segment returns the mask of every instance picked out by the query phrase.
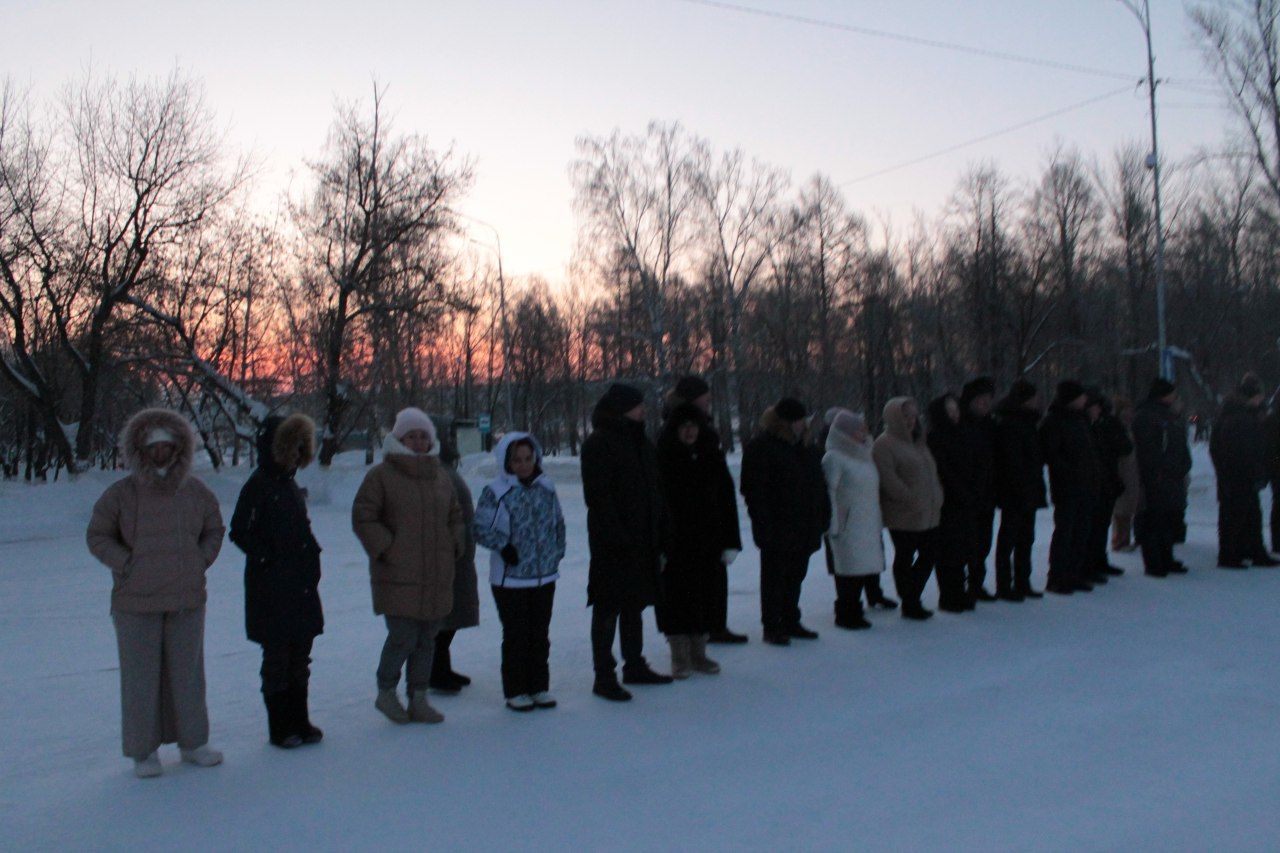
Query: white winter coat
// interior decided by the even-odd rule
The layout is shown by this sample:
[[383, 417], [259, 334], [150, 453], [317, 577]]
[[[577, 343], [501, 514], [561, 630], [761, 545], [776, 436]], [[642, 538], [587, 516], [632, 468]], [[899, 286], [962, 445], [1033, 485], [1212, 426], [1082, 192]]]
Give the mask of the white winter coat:
[[872, 457], [872, 441], [859, 444], [840, 430], [832, 429], [829, 434], [822, 463], [832, 504], [832, 522], [827, 537], [832, 556], [834, 574], [842, 576], [861, 576], [878, 574], [884, 570], [884, 557], [878, 469]]

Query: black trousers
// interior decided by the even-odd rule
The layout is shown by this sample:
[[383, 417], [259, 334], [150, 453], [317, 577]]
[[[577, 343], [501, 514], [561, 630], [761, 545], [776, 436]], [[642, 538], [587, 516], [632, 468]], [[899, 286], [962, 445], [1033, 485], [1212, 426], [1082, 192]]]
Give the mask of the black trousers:
[[549, 689], [549, 627], [552, 615], [555, 590], [555, 583], [550, 583], [539, 587], [515, 588], [491, 587], [503, 632], [501, 651], [502, 660], [501, 668], [504, 696], [508, 698], [545, 692]]
[[1001, 510], [1001, 520], [996, 544], [995, 569], [997, 590], [1003, 592], [1016, 590], [1024, 592], [1029, 589], [1032, 570], [1032, 550], [1035, 538], [1036, 508], [1006, 508]]
[[867, 602], [869, 606], [885, 598], [881, 584], [880, 577], [878, 574], [875, 575], [864, 576], [863, 583], [863, 590], [866, 592]]
[[432, 662], [431, 682], [434, 687], [439, 682], [443, 682], [452, 671], [451, 645], [457, 630], [448, 630], [437, 633], [435, 640], [435, 650]]
[[1097, 500], [1092, 512], [1084, 569], [1085, 576], [1102, 572], [1109, 565], [1108, 550], [1108, 536], [1116, 501], [1113, 497]]
[[591, 629], [594, 668], [597, 679], [615, 679], [617, 662], [612, 653], [615, 633], [619, 633], [624, 668], [639, 668], [647, 665], [643, 653], [643, 607], [608, 607], [598, 603], [593, 606]]
[[1182, 514], [1181, 510], [1169, 511], [1155, 511], [1145, 510], [1138, 513], [1137, 518], [1141, 531], [1141, 549], [1145, 570], [1159, 574], [1167, 573], [1173, 564], [1174, 544], [1179, 534], [1182, 522]]
[[262, 644], [262, 663], [260, 671], [262, 692], [269, 695], [286, 692], [292, 688], [304, 688], [308, 685], [309, 679], [313, 638], [302, 641]]
[[1259, 493], [1250, 486], [1220, 490], [1218, 523], [1219, 545], [1219, 562], [1232, 562], [1261, 557], [1267, 554], [1262, 532], [1262, 513]]
[[713, 569], [714, 576], [711, 582], [710, 595], [707, 602], [708, 610], [707, 616], [713, 633], [727, 631], [728, 577], [727, 567], [721, 562], [717, 561], [716, 565]]
[[851, 576], [833, 575], [836, 594], [835, 609], [837, 617], [854, 618], [863, 615], [862, 598], [862, 593], [868, 581], [879, 576]]
[[1049, 575], [1051, 582], [1076, 582], [1084, 579], [1090, 532], [1093, 524], [1092, 501], [1085, 498], [1059, 501], [1054, 503], [1054, 530], [1050, 544]]
[[799, 624], [801, 617], [799, 601], [802, 584], [807, 574], [811, 552], [765, 549], [761, 550], [760, 594], [761, 600], [761, 620], [765, 631], [783, 633]]
[[967, 576], [968, 586], [971, 591], [977, 589], [983, 585], [986, 575], [986, 560], [991, 551], [994, 526], [995, 507], [983, 506], [973, 512], [972, 547], [967, 566]]
[[896, 588], [904, 606], [919, 603], [920, 597], [935, 566], [938, 542], [938, 528], [923, 531], [889, 530], [895, 551], [892, 569]]

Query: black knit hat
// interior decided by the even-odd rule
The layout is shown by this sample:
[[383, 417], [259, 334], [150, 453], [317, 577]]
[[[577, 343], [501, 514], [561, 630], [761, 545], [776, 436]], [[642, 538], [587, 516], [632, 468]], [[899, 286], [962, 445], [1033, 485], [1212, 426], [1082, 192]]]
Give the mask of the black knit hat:
[[1257, 375], [1251, 372], [1244, 374], [1238, 387], [1239, 396], [1245, 399], [1250, 399], [1264, 393], [1261, 381]]
[[1069, 404], [1082, 396], [1086, 395], [1086, 391], [1082, 384], [1073, 380], [1064, 380], [1057, 385], [1056, 396], [1057, 401], [1063, 404]]
[[680, 379], [675, 386], [674, 392], [682, 401], [691, 402], [709, 393], [711, 389], [708, 383], [697, 375], [689, 375]]
[[1177, 387], [1174, 384], [1163, 378], [1156, 378], [1151, 385], [1148, 394], [1148, 399], [1161, 399], [1175, 392]]
[[996, 389], [995, 382], [991, 377], [981, 376], [974, 379], [964, 385], [960, 397], [960, 402], [963, 406], [980, 396], [987, 395], [994, 396]]
[[803, 403], [794, 398], [787, 397], [780, 400], [775, 404], [774, 409], [775, 414], [783, 421], [789, 423], [793, 423], [805, 419], [808, 414], [807, 410]]
[[1027, 379], [1020, 377], [1013, 382], [1008, 393], [1008, 399], [1013, 403], [1017, 405], [1022, 405], [1026, 403], [1036, 396], [1037, 392], [1036, 386]]
[[621, 383], [614, 383], [609, 387], [601, 401], [600, 406], [618, 414], [624, 414], [643, 404], [645, 400], [644, 393], [633, 386]]

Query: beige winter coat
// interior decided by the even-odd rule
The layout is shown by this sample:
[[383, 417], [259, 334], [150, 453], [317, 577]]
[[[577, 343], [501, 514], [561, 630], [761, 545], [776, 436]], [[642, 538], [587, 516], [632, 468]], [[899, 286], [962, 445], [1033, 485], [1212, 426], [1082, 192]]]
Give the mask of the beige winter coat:
[[352, 510], [352, 528], [369, 556], [374, 614], [425, 620], [443, 619], [452, 611], [455, 561], [464, 554], [465, 533], [462, 510], [451, 480], [436, 456], [414, 454], [389, 435], [384, 444], [383, 461], [370, 469], [356, 495]]
[[[134, 416], [124, 428], [121, 449], [131, 473], [107, 488], [94, 507], [85, 539], [92, 554], [111, 569], [114, 581], [111, 599], [112, 612], [141, 613], [169, 612], [199, 607], [207, 601], [205, 574], [221, 549], [224, 527], [217, 500], [211, 491], [190, 473], [195, 447], [195, 435], [185, 419], [176, 413], [160, 409], [145, 409]], [[147, 433], [156, 427], [168, 430], [178, 440], [178, 453], [163, 476], [150, 465], [142, 450]]]
[[883, 409], [884, 431], [874, 442], [873, 453], [880, 479], [881, 510], [885, 526], [890, 530], [921, 531], [933, 529], [940, 524], [943, 493], [935, 461], [926, 444], [923, 434], [913, 437], [908, 429], [903, 407], [911, 398], [898, 397], [890, 400]]

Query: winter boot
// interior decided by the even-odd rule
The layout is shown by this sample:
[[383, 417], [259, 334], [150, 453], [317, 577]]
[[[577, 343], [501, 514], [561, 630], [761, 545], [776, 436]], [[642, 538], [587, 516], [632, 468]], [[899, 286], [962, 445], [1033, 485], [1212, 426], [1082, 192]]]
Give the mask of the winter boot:
[[799, 622], [795, 622], [788, 630], [790, 638], [808, 640], [816, 640], [819, 636], [818, 632], [809, 629]]
[[531, 696], [527, 695], [520, 695], [506, 699], [506, 706], [511, 710], [523, 713], [530, 712], [536, 709], [536, 704]]
[[902, 606], [902, 617], [916, 621], [924, 621], [932, 617], [933, 613], [922, 605], [918, 600], [914, 602], [904, 602]]
[[158, 752], [153, 752], [144, 759], [135, 759], [134, 768], [134, 773], [137, 778], [155, 778], [163, 774], [163, 768], [158, 756]]
[[181, 760], [186, 763], [201, 767], [211, 767], [221, 764], [223, 760], [223, 754], [219, 751], [210, 748], [205, 744], [189, 750], [185, 749], [180, 750]]
[[538, 709], [551, 709], [557, 707], [557, 701], [551, 693], [547, 691], [541, 691], [531, 695], [530, 697]]
[[632, 666], [623, 665], [623, 684], [636, 685], [662, 685], [671, 684], [674, 680], [671, 676], [658, 673], [652, 670], [648, 664], [642, 660], [639, 664]]
[[843, 629], [852, 630], [871, 628], [871, 623], [865, 619], [859, 600], [852, 601], [837, 599], [835, 606], [835, 625]]
[[714, 644], [735, 645], [748, 643], [749, 639], [747, 635], [734, 633], [726, 627], [717, 631], [711, 633], [708, 642]]
[[297, 729], [293, 715], [292, 698], [291, 692], [287, 690], [263, 694], [268, 716], [269, 741], [272, 745], [284, 749], [293, 749], [303, 744], [303, 737]]
[[778, 646], [789, 646], [791, 643], [791, 638], [786, 632], [770, 629], [766, 629], [763, 634], [763, 639], [766, 644]]
[[380, 689], [375, 702], [375, 708], [384, 714], [388, 719], [397, 724], [408, 724], [410, 718], [395, 689]]
[[305, 683], [292, 685], [288, 695], [290, 700], [290, 721], [293, 729], [301, 738], [303, 743], [308, 745], [318, 743], [323, 739], [323, 731], [310, 723], [308, 702], [309, 686]]
[[698, 673], [711, 675], [718, 674], [721, 670], [720, 665], [715, 661], [707, 657], [706, 650], [708, 639], [707, 635], [693, 635], [685, 639], [690, 645], [692, 668]]
[[619, 684], [616, 676], [611, 674], [607, 676], [597, 676], [594, 683], [592, 692], [597, 696], [612, 702], [626, 702], [631, 700], [632, 694]]
[[444, 716], [430, 705], [427, 696], [429, 692], [425, 689], [415, 689], [411, 691], [408, 713], [410, 721], [431, 724], [438, 724], [444, 721]]
[[692, 674], [691, 649], [691, 638], [687, 635], [672, 635], [667, 638], [670, 646], [672, 667], [671, 674], [674, 679], [681, 680], [687, 679]]

